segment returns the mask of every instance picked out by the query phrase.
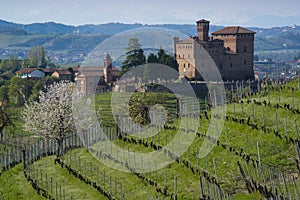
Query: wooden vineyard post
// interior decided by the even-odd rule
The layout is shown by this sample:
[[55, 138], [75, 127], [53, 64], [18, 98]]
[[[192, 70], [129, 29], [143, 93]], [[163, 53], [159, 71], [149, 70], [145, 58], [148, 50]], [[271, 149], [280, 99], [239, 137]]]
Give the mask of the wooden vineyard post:
[[294, 89], [292, 87], [292, 108], [294, 108]]
[[41, 187], [43, 187], [43, 174], [41, 170], [40, 175], [40, 179]]
[[134, 169], [136, 172], [136, 155], [134, 150], [133, 154], [134, 152]]
[[278, 133], [278, 115], [276, 111], [275, 115], [276, 123], [276, 130]]
[[55, 191], [56, 195], [55, 193], [56, 199], [58, 199], [58, 190], [57, 181], [55, 185], [56, 191], [55, 189], [56, 193]]
[[180, 141], [178, 141], [178, 147], [177, 154], [179, 158], [180, 156]]
[[265, 123], [264, 116], [265, 118], [264, 113], [264, 107], [262, 107], [262, 125], [265, 126]]
[[129, 146], [128, 148], [128, 156], [127, 161], [128, 159], [128, 164], [130, 164], [130, 155]]
[[174, 200], [177, 200], [177, 178], [175, 174], [174, 179]]
[[201, 196], [203, 198], [205, 194], [204, 195], [204, 190], [202, 177], [200, 174], [200, 181], [199, 179], [200, 184]]
[[216, 161], [214, 157], [213, 162], [214, 166], [214, 170], [216, 178], [217, 183], [219, 183], [217, 172]]
[[110, 175], [109, 179], [110, 189], [110, 197], [112, 197], [112, 177]]
[[231, 84], [231, 102], [232, 104], [234, 100], [233, 96], [234, 98], [233, 85], [234, 84]]
[[300, 77], [298, 75], [298, 89], [300, 92]]
[[280, 104], [280, 88], [279, 86], [277, 91], [278, 99], [278, 104]]
[[117, 197], [117, 180], [115, 178], [114, 183], [114, 196], [116, 200]]
[[165, 186], [166, 188], [167, 186], [167, 173], [168, 172], [164, 171], [164, 175], [165, 181], [164, 180]]
[[252, 123], [254, 124], [255, 111], [254, 110], [254, 104], [252, 102]]
[[242, 119], [244, 119], [244, 109], [243, 104], [241, 104], [242, 112]]
[[60, 192], [60, 199], [62, 199], [62, 190], [61, 185], [59, 186]]
[[90, 162], [90, 175], [92, 181], [92, 162]]
[[299, 199], [299, 194], [296, 181], [294, 175], [293, 177], [293, 182], [295, 194], [295, 199]]
[[234, 113], [234, 117], [236, 120], [236, 110], [235, 103], [233, 103]]
[[120, 196], [121, 198], [119, 199], [125, 199], [124, 196], [123, 192], [122, 191], [122, 183], [120, 183]]
[[297, 123], [296, 119], [294, 120], [296, 131], [297, 140], [299, 140], [299, 136]]
[[100, 184], [99, 177], [99, 167], [97, 167], [97, 179], [96, 183], [99, 184]]
[[84, 161], [84, 176], [86, 179], [86, 161]]
[[52, 177], [50, 177], [50, 190], [52, 194], [53, 192], [52, 181]]
[[283, 171], [282, 176], [284, 183], [285, 188], [287, 197], [289, 198], [287, 199], [292, 199], [291, 196], [290, 192], [289, 191], [286, 179], [285, 173]]
[[261, 91], [260, 84], [260, 79], [258, 79], [257, 88], [258, 86], [258, 99], [260, 102], [261, 97], [260, 99], [261, 95]]
[[48, 181], [47, 172], [45, 175], [45, 179], [46, 191], [48, 191]]
[[270, 100], [270, 93], [268, 85], [267, 86], [268, 98], [268, 103], [270, 104], [271, 103]]
[[285, 132], [286, 138], [288, 141], [288, 134], [287, 121], [286, 117], [285, 115], [284, 121], [285, 127]]
[[257, 148], [258, 162], [256, 167], [257, 167], [258, 182], [259, 184], [260, 182], [261, 175], [260, 172], [261, 162], [260, 151], [259, 146], [259, 142], [257, 142]]
[[228, 128], [226, 128], [226, 145], [228, 145]]
[[104, 192], [106, 188], [106, 179], [105, 170], [103, 173], [103, 186], [104, 184], [103, 188], [104, 186]]

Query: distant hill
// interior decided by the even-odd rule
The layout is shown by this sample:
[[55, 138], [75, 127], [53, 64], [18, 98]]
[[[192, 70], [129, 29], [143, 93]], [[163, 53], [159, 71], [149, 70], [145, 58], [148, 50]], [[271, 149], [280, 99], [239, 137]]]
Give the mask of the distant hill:
[[[152, 27], [165, 28], [175, 30], [190, 36], [197, 35], [195, 24], [185, 24], [181, 25], [177, 24], [167, 24], [151, 25], [135, 23], [135, 24], [112, 23], [93, 25], [95, 24], [91, 24], [76, 26], [66, 25], [53, 22], [26, 24], [21, 24], [0, 20], [0, 49], [29, 48], [35, 46], [44, 46], [49, 51], [62, 51], [66, 50], [71, 51], [82, 51], [87, 53], [102, 41], [110, 36], [121, 32], [138, 28]], [[283, 59], [280, 56], [284, 56], [284, 59], [289, 59], [300, 52], [300, 26], [294, 25], [295, 26], [275, 27], [271, 28], [245, 27], [256, 32], [255, 41], [255, 54], [262, 54], [266, 56]], [[221, 28], [223, 26], [210, 25], [210, 31], [212, 32]], [[274, 51], [280, 51], [280, 52], [279, 57], [274, 56]], [[288, 50], [288, 52], [282, 53], [282, 50]], [[290, 52], [291, 49], [293, 53]]]

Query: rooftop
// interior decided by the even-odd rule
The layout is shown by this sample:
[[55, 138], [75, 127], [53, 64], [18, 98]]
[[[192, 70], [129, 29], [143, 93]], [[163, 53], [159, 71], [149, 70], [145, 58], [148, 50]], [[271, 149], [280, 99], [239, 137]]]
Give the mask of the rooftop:
[[256, 33], [252, 31], [242, 27], [238, 26], [229, 26], [224, 28], [211, 33], [213, 35], [228, 34], [232, 35], [239, 34], [254, 34]]
[[210, 21], [203, 19], [196, 21], [196, 23], [210, 23]]

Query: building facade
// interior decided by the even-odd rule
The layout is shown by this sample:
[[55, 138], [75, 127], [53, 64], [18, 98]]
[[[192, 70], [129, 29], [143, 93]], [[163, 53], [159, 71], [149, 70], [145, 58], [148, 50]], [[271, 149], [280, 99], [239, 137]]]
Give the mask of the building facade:
[[119, 77], [119, 71], [116, 67], [112, 66], [112, 59], [111, 59], [109, 54], [106, 54], [105, 58], [103, 60], [103, 66], [87, 66], [79, 67], [79, 70], [77, 75], [75, 79], [76, 79], [76, 83], [80, 93], [84, 95], [90, 95], [90, 94], [106, 92], [111, 89], [113, 82], [117, 81]]
[[252, 31], [239, 26], [229, 26], [211, 33], [209, 37], [209, 21], [203, 19], [196, 22], [197, 28], [198, 36], [188, 38], [181, 40], [175, 36], [174, 41], [175, 56], [179, 66], [179, 74], [180, 78], [186, 77], [187, 78], [193, 78], [197, 80], [201, 80], [201, 74], [206, 73], [210, 73], [206, 70], [202, 70], [201, 61], [202, 56], [199, 45], [207, 51], [220, 71], [223, 81], [230, 80], [254, 80], [254, 74], [253, 68], [254, 62], [254, 38], [255, 32]]

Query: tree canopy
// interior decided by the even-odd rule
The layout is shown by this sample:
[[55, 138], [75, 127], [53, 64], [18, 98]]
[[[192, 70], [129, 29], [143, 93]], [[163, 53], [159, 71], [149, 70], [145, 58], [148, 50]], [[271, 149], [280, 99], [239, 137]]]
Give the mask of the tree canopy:
[[[33, 133], [40, 137], [47, 138], [51, 138], [57, 140], [59, 147], [61, 144], [62, 140], [69, 132], [73, 131], [74, 126], [72, 114], [72, 103], [73, 83], [54, 83], [45, 91], [41, 91], [39, 98], [39, 101], [34, 101], [26, 103], [23, 112], [24, 126], [23, 124], [25, 130]], [[61, 148], [57, 155], [60, 156], [61, 154]]]
[[137, 38], [130, 38], [128, 43], [128, 47], [125, 49], [127, 50], [126, 54], [126, 58], [122, 63], [120, 74], [121, 75], [125, 74], [128, 71], [132, 68], [145, 64], [146, 60], [143, 49], [141, 47]]
[[44, 47], [40, 46], [36, 46], [38, 47], [33, 47], [29, 52], [29, 67], [37, 68], [46, 68], [47, 65], [45, 56], [45, 52]]

